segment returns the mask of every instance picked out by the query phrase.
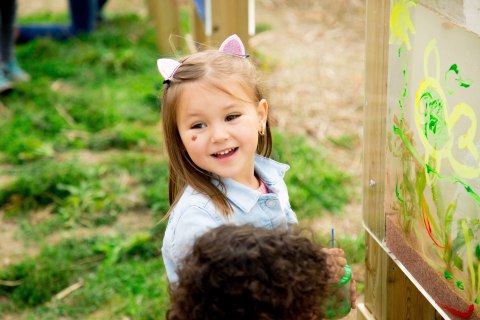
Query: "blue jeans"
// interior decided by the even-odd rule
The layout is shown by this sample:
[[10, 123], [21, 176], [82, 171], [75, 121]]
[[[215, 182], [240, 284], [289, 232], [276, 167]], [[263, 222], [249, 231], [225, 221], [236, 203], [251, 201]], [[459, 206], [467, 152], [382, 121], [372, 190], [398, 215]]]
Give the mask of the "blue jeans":
[[56, 40], [64, 40], [82, 33], [89, 33], [95, 29], [97, 21], [101, 19], [101, 11], [103, 7], [108, 0], [69, 0], [69, 6], [71, 22], [70, 25], [56, 24], [43, 24], [21, 25], [19, 27], [19, 35], [17, 39], [17, 43], [24, 43], [40, 37], [49, 37]]

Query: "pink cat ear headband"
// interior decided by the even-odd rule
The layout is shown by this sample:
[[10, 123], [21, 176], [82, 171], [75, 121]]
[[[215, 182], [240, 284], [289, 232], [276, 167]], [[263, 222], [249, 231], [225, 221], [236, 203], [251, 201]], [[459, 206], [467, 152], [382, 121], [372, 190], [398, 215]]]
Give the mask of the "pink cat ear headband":
[[[245, 52], [245, 48], [240, 38], [235, 34], [228, 37], [221, 45], [218, 51], [224, 53], [245, 58], [249, 56]], [[178, 68], [180, 67], [181, 63], [175, 60], [166, 58], [162, 58], [157, 60], [157, 66], [160, 72], [164, 79], [164, 84], [169, 84], [175, 73]]]

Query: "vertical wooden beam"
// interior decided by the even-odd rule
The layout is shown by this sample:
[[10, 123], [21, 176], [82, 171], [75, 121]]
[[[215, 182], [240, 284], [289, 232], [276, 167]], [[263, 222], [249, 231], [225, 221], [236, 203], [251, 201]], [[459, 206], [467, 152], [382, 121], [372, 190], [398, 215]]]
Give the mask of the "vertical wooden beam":
[[205, 26], [198, 14], [194, 4], [191, 7], [191, 14], [190, 12], [191, 21], [190, 19], [191, 25], [191, 30], [192, 36], [194, 40], [200, 47], [199, 49], [203, 49], [201, 47], [202, 45], [207, 43], [207, 37], [205, 33]]
[[381, 0], [367, 0], [366, 42], [366, 72], [364, 122], [364, 155], [363, 170], [364, 174], [363, 181], [363, 219], [371, 231], [380, 239], [385, 239], [385, 217], [384, 213], [386, 144], [387, 91], [388, 69], [388, 61], [389, 1]]
[[366, 269], [364, 304], [365, 308], [359, 309], [358, 315], [358, 319], [368, 319], [387, 320], [387, 274], [388, 256], [373, 238], [367, 233], [365, 238], [366, 244], [365, 269]]
[[411, 282], [401, 269], [396, 264], [389, 256], [387, 264], [388, 275], [387, 278], [387, 288], [389, 304], [387, 310], [387, 317], [384, 319], [411, 319], [434, 320], [443, 319], [425, 297], [417, 288], [415, 284]]
[[177, 48], [180, 40], [178, 12], [176, 0], [146, 0], [150, 18], [154, 24], [156, 32], [156, 39], [158, 50], [162, 53], [167, 53]]
[[[375, 237], [381, 240], [385, 239], [385, 218], [384, 209], [386, 161], [386, 132], [387, 102], [389, 17], [390, 5], [390, 0], [367, 0], [366, 15], [366, 69], [364, 124], [363, 201], [363, 218], [366, 226]], [[361, 316], [364, 318], [387, 319], [387, 255], [371, 236], [367, 233], [366, 240], [366, 265], [365, 306], [371, 314]]]
[[248, 21], [248, 11], [249, 0], [212, 0], [212, 28], [211, 43], [215, 46], [220, 44], [229, 36], [236, 33], [242, 40], [246, 48], [248, 47], [249, 38]]

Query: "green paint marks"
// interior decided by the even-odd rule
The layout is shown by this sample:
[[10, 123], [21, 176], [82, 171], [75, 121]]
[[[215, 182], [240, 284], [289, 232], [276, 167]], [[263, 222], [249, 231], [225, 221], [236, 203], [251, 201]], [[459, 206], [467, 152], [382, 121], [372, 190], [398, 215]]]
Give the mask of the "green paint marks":
[[461, 220], [461, 227], [463, 232], [463, 236], [464, 236], [467, 255], [468, 269], [471, 280], [471, 286], [472, 290], [475, 290], [476, 286], [475, 285], [476, 280], [475, 277], [475, 272], [474, 261], [472, 252], [471, 247], [472, 243], [472, 239], [470, 236], [470, 234], [468, 226], [465, 220]]
[[446, 271], [445, 270], [444, 275], [445, 279], [450, 279], [455, 280], [455, 283], [458, 289], [463, 290], [465, 289], [462, 281], [460, 280], [456, 280], [450, 272]]
[[432, 173], [433, 174], [437, 177], [441, 179], [444, 179], [449, 180], [455, 183], [458, 183], [463, 186], [466, 191], [472, 198], [474, 200], [480, 205], [480, 195], [475, 192], [472, 188], [471, 186], [466, 183], [461, 179], [457, 177], [449, 177], [440, 175], [439, 173], [428, 164], [426, 164], [425, 167], [428, 174]]
[[425, 165], [426, 169], [426, 171], [429, 175], [429, 173], [433, 173], [437, 175], [439, 174], [428, 164]]
[[453, 263], [456, 268], [460, 270], [463, 270], [463, 261], [461, 257], [457, 255], [453, 258]]
[[423, 115], [424, 119], [423, 123], [424, 123], [423, 133], [427, 139], [434, 149], [441, 149], [445, 144], [447, 140], [448, 135], [447, 128], [447, 124], [445, 120], [445, 116], [444, 111], [445, 107], [441, 99], [437, 98], [432, 92], [426, 90], [421, 96], [420, 100], [424, 102], [424, 113]]
[[399, 201], [399, 202], [403, 204], [404, 202], [405, 204], [405, 201], [401, 196], [399, 192], [398, 185], [398, 181], [397, 181], [395, 189], [395, 193], [396, 197]]
[[394, 125], [393, 128], [394, 133], [399, 136], [402, 141], [405, 145], [408, 150], [409, 151], [410, 151], [414, 158], [419, 164], [423, 163], [422, 159], [413, 145], [406, 136], [403, 130], [402, 130], [398, 127]]
[[[443, 276], [460, 290], [465, 290], [469, 300], [478, 304], [480, 297], [480, 248], [479, 229], [472, 228], [472, 222], [465, 223], [455, 217], [458, 210], [460, 214], [467, 214], [468, 209], [457, 207], [458, 196], [467, 194], [480, 209], [480, 197], [476, 181], [480, 175], [478, 147], [475, 143], [477, 139], [477, 122], [478, 112], [464, 101], [451, 106], [450, 95], [463, 92], [467, 89], [472, 90], [474, 81], [465, 78], [460, 64], [451, 64], [445, 74], [441, 73], [440, 52], [436, 46], [436, 38], [430, 41], [424, 50], [424, 77], [415, 91], [409, 93], [408, 86], [411, 69], [409, 52], [410, 48], [409, 30], [414, 34], [414, 28], [409, 28], [410, 18], [407, 14], [412, 2], [407, 0], [394, 0], [390, 23], [390, 43], [397, 42], [398, 48], [396, 53], [392, 47], [392, 54], [397, 56], [398, 69], [397, 80], [403, 81], [403, 87], [397, 89], [397, 105], [393, 118], [393, 130], [392, 155], [400, 160], [402, 167], [398, 173], [394, 191], [399, 211], [398, 216], [399, 222], [406, 233], [417, 232], [416, 219], [422, 219], [426, 231], [437, 247], [433, 247], [437, 256], [442, 258], [445, 271]], [[455, 157], [463, 157], [467, 151], [475, 161], [474, 165], [466, 164]], [[412, 108], [415, 121], [415, 133], [410, 130], [407, 115], [411, 115]], [[457, 222], [460, 227], [454, 235], [452, 225]], [[451, 97], [458, 101], [462, 99], [461, 95]], [[426, 232], [420, 234], [427, 242]], [[448, 176], [442, 169], [451, 170]], [[470, 127], [466, 126], [466, 121], [470, 121]], [[399, 21], [406, 22], [400, 25]], [[456, 269], [462, 272], [457, 274]]]
[[403, 89], [401, 98], [399, 99], [400, 115], [400, 123], [403, 125], [405, 117], [405, 112], [404, 108], [405, 102], [407, 98], [408, 93], [407, 89], [408, 85], [407, 78], [407, 71], [405, 67], [402, 71], [404, 83], [403, 84]]
[[470, 196], [480, 205], [480, 195], [479, 195], [467, 184], [462, 180], [458, 178], [454, 177], [453, 179], [458, 183], [462, 185]]
[[449, 76], [453, 76], [454, 81], [455, 80], [459, 87], [468, 88], [470, 87], [473, 82], [472, 80], [464, 79], [460, 76], [460, 72], [458, 68], [457, 64], [452, 64], [449, 69], [445, 74], [445, 85], [449, 94], [453, 94], [456, 90], [451, 89], [449, 85]]

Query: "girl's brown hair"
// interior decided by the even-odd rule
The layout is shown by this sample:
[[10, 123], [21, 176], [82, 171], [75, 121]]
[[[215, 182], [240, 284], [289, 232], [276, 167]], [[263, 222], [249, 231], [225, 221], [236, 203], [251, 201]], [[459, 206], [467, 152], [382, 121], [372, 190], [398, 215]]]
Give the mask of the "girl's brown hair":
[[[191, 55], [181, 60], [181, 64], [169, 81], [164, 87], [162, 101], [162, 123], [166, 149], [170, 160], [169, 165], [169, 201], [172, 209], [187, 185], [210, 198], [217, 209], [226, 216], [230, 214], [232, 209], [225, 195], [225, 187], [220, 178], [198, 167], [190, 158], [182, 142], [177, 125], [177, 110], [186, 84], [203, 81], [229, 94], [229, 88], [221, 84], [227, 79], [237, 82], [246, 92], [253, 102], [258, 103], [263, 97], [259, 88], [256, 69], [250, 59], [236, 56], [212, 50], [208, 50]], [[258, 137], [257, 153], [266, 157], [270, 156], [272, 148], [272, 141], [269, 122], [267, 117], [265, 134]], [[216, 181], [220, 189], [211, 181]], [[169, 216], [170, 210], [165, 217]]]

